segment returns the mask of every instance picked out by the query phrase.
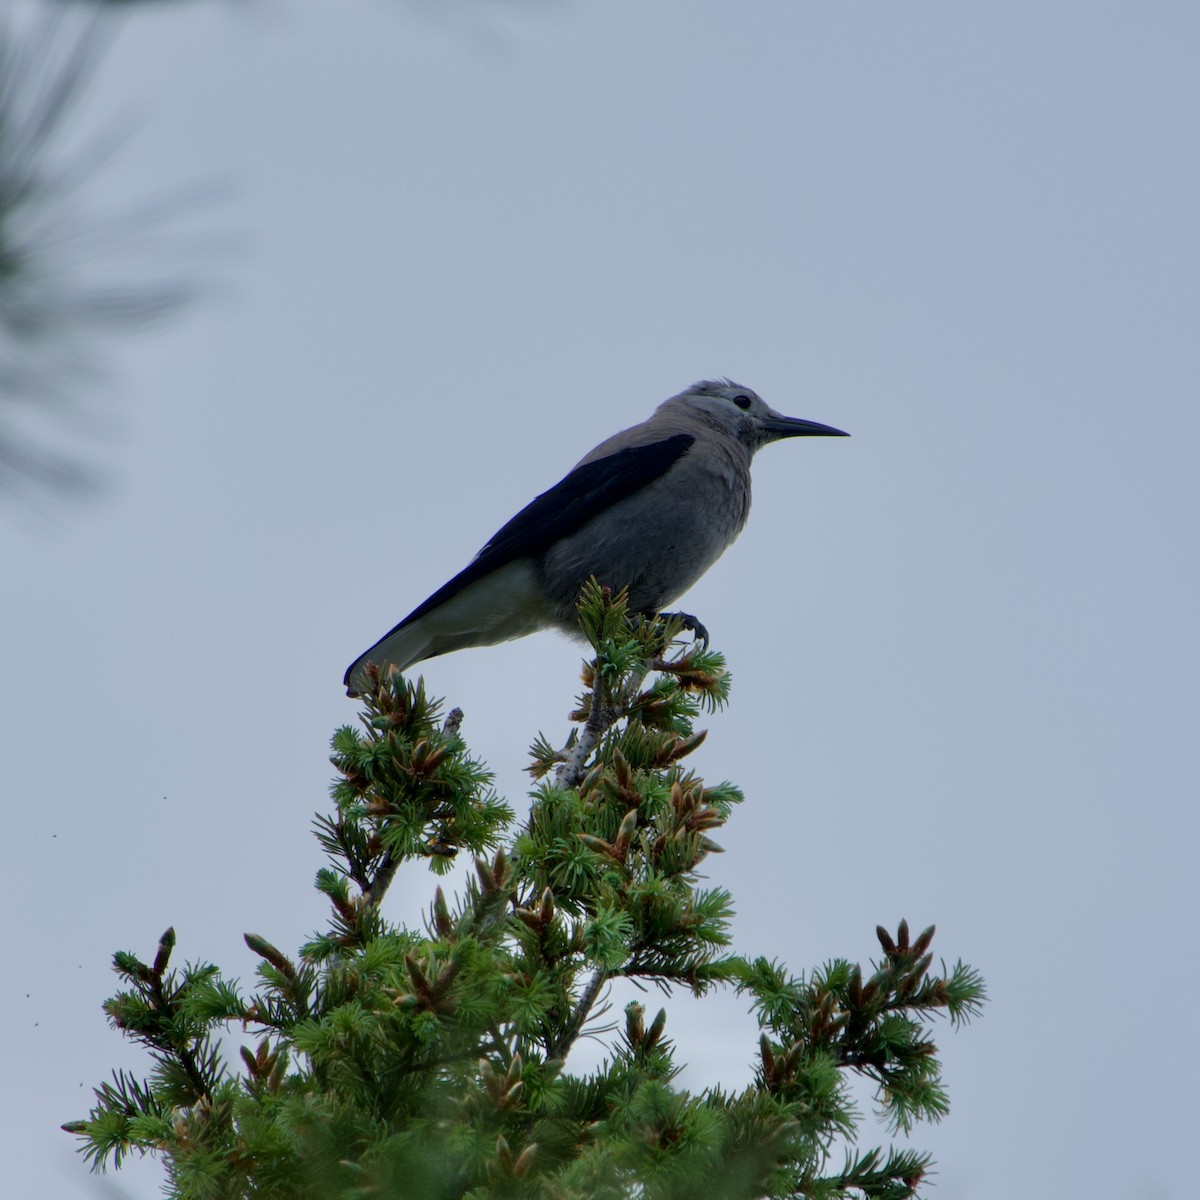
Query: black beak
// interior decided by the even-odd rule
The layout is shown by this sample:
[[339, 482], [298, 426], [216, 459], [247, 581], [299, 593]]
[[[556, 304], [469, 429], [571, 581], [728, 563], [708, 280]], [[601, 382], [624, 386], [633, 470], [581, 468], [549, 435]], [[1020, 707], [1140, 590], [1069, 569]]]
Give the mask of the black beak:
[[810, 420], [786, 417], [771, 417], [761, 423], [773, 440], [790, 437], [805, 436], [850, 436], [848, 433], [833, 427]]

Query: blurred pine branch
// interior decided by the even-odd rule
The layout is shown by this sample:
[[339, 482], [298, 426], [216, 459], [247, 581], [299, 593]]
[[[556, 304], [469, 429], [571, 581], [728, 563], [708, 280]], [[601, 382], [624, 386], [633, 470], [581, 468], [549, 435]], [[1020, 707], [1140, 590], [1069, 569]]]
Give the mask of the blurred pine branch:
[[178, 198], [128, 206], [115, 214], [96, 211], [86, 190], [112, 149], [111, 139], [68, 148], [72, 126], [104, 53], [112, 26], [107, 19], [54, 3], [20, 20], [0, 17], [0, 491], [11, 493], [33, 490], [74, 491], [94, 485], [98, 475], [88, 455], [73, 447], [82, 418], [94, 416], [95, 406], [80, 395], [95, 387], [112, 335], [142, 328], [176, 313], [193, 292], [191, 285], [167, 278], [161, 236], [173, 218], [196, 200], [196, 190]]

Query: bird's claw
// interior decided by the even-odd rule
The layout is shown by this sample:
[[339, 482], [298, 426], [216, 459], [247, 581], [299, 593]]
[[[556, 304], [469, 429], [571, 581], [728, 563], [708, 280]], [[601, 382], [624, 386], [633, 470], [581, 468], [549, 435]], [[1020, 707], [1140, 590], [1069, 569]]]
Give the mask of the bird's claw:
[[660, 619], [667, 620], [675, 619], [681, 622], [683, 628], [693, 633], [694, 639], [694, 644], [698, 643], [702, 645], [704, 651], [708, 650], [710, 642], [709, 634], [705, 626], [692, 614], [681, 612], [665, 612], [658, 614]]

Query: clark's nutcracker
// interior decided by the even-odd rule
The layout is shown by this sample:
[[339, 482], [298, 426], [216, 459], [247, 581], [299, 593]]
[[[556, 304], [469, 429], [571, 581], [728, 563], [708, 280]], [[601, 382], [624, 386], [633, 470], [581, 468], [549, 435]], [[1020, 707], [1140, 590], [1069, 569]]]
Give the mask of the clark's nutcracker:
[[537, 497], [489, 540], [470, 563], [350, 665], [343, 679], [351, 696], [368, 689], [367, 663], [404, 670], [422, 660], [467, 647], [495, 644], [553, 626], [579, 638], [575, 604], [582, 586], [591, 575], [613, 590], [628, 586], [630, 611], [655, 615], [685, 592], [731, 544], [747, 521], [751, 498], [750, 466], [754, 453], [767, 443], [794, 436], [848, 436], [840, 429], [776, 413], [753, 391], [727, 380], [703, 381], [661, 404], [648, 420], [611, 436], [586, 455], [562, 481]]

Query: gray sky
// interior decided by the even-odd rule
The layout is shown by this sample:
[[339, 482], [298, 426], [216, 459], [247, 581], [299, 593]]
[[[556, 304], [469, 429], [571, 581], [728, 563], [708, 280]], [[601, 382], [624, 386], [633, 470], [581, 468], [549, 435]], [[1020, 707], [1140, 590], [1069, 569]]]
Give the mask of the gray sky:
[[[755, 510], [743, 538], [687, 597], [735, 672], [732, 709], [713, 718], [697, 766], [746, 790], [710, 876], [736, 893], [738, 949], [784, 957], [799, 971], [835, 955], [870, 958], [876, 922], [938, 923], [935, 951], [979, 966], [993, 996], [981, 1022], [942, 1041], [953, 1113], [912, 1140], [938, 1157], [935, 1197], [1191, 1200], [1195, 1053], [1187, 1006], [1200, 989], [1195, 951], [1197, 635], [1198, 9], [1193, 3], [583, 3], [427, 5], [276, 0], [135, 10], [91, 93], [84, 127], [135, 131], [88, 195], [103, 208], [220, 174], [235, 190], [206, 220], [238, 247], [204, 268], [215, 293], [164, 334], [111, 347], [112, 378], [90, 400], [116, 427], [100, 449], [114, 482], [100, 502], [36, 515], [6, 508], [0, 528], [7, 583], [0, 712], [11, 841], [4, 881], [9, 984], [1, 992], [7, 1187], [20, 1196], [99, 1196], [57, 1124], [86, 1114], [95, 1082], [146, 1060], [104, 1025], [113, 949], [150, 953], [165, 926], [176, 926], [179, 959], [209, 959], [249, 981], [248, 928], [293, 948], [324, 920], [309, 816], [326, 805], [328, 735], [356, 712], [339, 687], [344, 665], [467, 561], [489, 534], [597, 442], [698, 377], [730, 374], [783, 411], [850, 429], [853, 439], [782, 443], [757, 460]], [[465, 736], [523, 808], [525, 749], [539, 730], [560, 741], [577, 684], [578, 647], [551, 634], [426, 663], [429, 687], [466, 710]], [[669, 1005], [689, 1087], [747, 1081], [757, 1033], [735, 997]], [[389, 894], [389, 916], [417, 920], [433, 882], [414, 868]], [[136, 1198], [157, 1195], [158, 1168], [138, 1165], [113, 1177]]]

